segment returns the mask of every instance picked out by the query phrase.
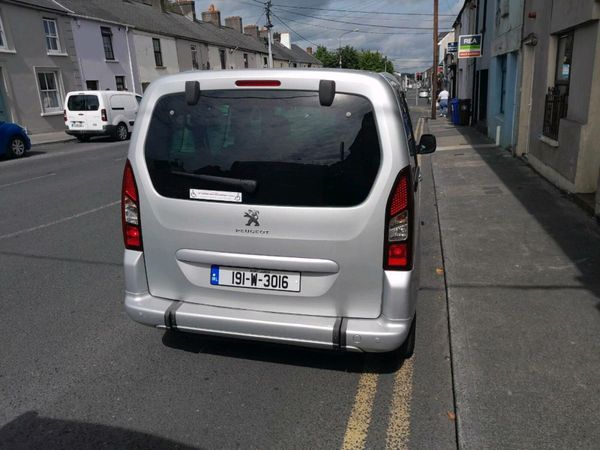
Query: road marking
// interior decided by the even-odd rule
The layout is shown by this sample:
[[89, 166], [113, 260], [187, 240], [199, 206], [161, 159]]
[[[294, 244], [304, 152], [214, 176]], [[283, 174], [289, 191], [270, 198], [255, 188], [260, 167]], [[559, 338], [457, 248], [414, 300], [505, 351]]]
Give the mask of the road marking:
[[124, 157], [120, 157], [122, 158], [116, 158], [112, 160], [116, 162], [121, 161], [122, 161], [128, 158]]
[[386, 439], [386, 449], [406, 449], [408, 444], [410, 429], [410, 402], [412, 395], [413, 363], [413, 359], [409, 359], [404, 361], [402, 366], [395, 375], [392, 399], [390, 407], [390, 416], [388, 424]]
[[51, 174], [40, 175], [42, 176], [33, 177], [15, 182], [0, 185], [0, 188], [2, 188], [16, 185], [24, 183], [35, 180], [49, 177], [54, 176], [57, 174], [55, 173], [49, 173]]
[[377, 389], [378, 375], [370, 373], [362, 373], [359, 379], [357, 390], [353, 407], [347, 424], [342, 447], [343, 450], [362, 450], [365, 445], [372, 414], [374, 400]]
[[437, 151], [448, 151], [454, 150], [477, 149], [494, 148], [498, 147], [494, 144], [459, 144], [461, 145], [449, 146], [445, 146], [437, 147]]
[[101, 206], [96, 208], [85, 211], [60, 219], [40, 225], [26, 229], [4, 235], [0, 235], [0, 240], [18, 236], [24, 234], [46, 228], [55, 225], [62, 223], [87, 215], [91, 214], [118, 204], [120, 203], [120, 201], [116, 201]]

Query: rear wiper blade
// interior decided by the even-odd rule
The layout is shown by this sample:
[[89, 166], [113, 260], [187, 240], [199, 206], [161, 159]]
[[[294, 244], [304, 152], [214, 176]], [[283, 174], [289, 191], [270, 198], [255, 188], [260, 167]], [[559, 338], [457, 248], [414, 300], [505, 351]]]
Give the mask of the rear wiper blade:
[[254, 193], [257, 187], [257, 181], [249, 179], [240, 179], [217, 176], [201, 174], [195, 174], [186, 172], [178, 171], [171, 171], [172, 174], [191, 178], [198, 179], [205, 181], [217, 183], [223, 185], [242, 189], [245, 193]]

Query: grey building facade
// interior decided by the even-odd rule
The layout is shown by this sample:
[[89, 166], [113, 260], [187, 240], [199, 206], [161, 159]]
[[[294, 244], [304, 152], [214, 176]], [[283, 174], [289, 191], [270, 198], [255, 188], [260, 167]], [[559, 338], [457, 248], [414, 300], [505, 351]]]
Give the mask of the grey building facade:
[[526, 0], [522, 49], [523, 55], [520, 107], [516, 153], [527, 157], [530, 164], [539, 172], [562, 189], [581, 196], [588, 204], [595, 205], [596, 214], [600, 216], [600, 125], [600, 3], [595, 0]]
[[32, 0], [14, 1], [2, 0], [0, 4], [0, 72], [0, 120], [14, 121], [27, 128], [30, 133], [39, 133], [60, 131], [64, 130], [63, 109], [63, 100], [66, 92], [70, 90], [81, 89], [81, 78], [74, 43], [70, 17], [51, 0]]

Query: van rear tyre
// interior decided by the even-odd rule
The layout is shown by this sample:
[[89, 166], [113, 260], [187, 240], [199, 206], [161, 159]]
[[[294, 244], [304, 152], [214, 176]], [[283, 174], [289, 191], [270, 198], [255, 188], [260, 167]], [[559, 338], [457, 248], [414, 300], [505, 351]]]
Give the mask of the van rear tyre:
[[129, 133], [127, 127], [124, 123], [119, 123], [116, 128], [115, 133], [115, 138], [119, 141], [125, 141], [129, 137]]

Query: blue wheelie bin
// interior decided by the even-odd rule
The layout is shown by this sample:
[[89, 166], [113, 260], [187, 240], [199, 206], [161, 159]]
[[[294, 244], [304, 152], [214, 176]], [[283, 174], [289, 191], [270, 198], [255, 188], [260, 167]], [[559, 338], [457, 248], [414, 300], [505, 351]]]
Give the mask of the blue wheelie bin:
[[455, 98], [450, 100], [451, 114], [451, 120], [454, 125], [459, 125], [460, 123], [460, 119], [459, 102], [458, 98]]

